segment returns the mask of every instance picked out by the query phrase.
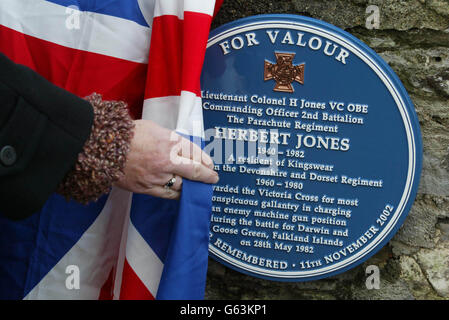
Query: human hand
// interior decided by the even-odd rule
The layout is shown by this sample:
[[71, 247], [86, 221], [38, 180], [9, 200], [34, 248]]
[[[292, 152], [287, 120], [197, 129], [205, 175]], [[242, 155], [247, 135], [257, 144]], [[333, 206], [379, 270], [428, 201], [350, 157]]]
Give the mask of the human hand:
[[[179, 198], [182, 184], [182, 178], [209, 183], [217, 183], [219, 178], [217, 173], [213, 169], [213, 161], [200, 147], [172, 131], [162, 127], [150, 120], [135, 120], [135, 126], [134, 133], [124, 170], [124, 177], [115, 183], [116, 186], [137, 193], [141, 193], [163, 198], [174, 199]], [[165, 186], [174, 176], [177, 179], [171, 187]]]

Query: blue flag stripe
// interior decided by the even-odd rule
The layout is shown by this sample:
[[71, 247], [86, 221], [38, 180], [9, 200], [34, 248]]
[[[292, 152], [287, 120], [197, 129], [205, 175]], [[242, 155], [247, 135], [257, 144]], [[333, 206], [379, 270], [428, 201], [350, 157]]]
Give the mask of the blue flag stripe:
[[42, 210], [19, 222], [9, 220], [0, 215], [0, 299], [23, 299], [77, 242], [98, 216], [105, 204], [108, 195], [104, 196], [96, 202], [86, 206], [81, 205], [73, 201], [67, 202], [62, 196], [54, 194], [46, 203]]
[[140, 25], [148, 27], [148, 24], [143, 16], [141, 11], [137, 0], [45, 0], [50, 2], [67, 7], [72, 6], [76, 6], [81, 11], [93, 12], [103, 14], [109, 15], [133, 21]]
[[172, 200], [168, 200], [140, 194], [133, 194], [130, 216], [132, 222], [136, 229], [163, 263], [165, 262], [171, 231], [178, 214], [179, 205], [178, 201]]
[[209, 232], [211, 210], [212, 186], [199, 182], [184, 180], [182, 193], [180, 201], [180, 207], [178, 216], [172, 230], [170, 242], [156, 299], [194, 299], [192, 300], [204, 299], [205, 285], [208, 263], [208, 254]]

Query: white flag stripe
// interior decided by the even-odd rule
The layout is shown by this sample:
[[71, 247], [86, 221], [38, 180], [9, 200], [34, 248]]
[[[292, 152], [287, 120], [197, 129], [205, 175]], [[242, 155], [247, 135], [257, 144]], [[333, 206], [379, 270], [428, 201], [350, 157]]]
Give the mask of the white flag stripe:
[[184, 11], [193, 12], [206, 14], [212, 16], [214, 11], [215, 1], [201, 0], [166, 0], [162, 1], [157, 1], [156, 4], [154, 17], [166, 15], [172, 15], [176, 16], [183, 21], [184, 18]]
[[[118, 188], [113, 188], [109, 196], [103, 209], [97, 218], [77, 242], [41, 280], [28, 294], [24, 299], [28, 300], [43, 299], [45, 300], [50, 299], [98, 299], [101, 288], [106, 281], [112, 268], [116, 263], [121, 236], [123, 229], [123, 224], [129, 217], [131, 198], [131, 193]], [[66, 280], [71, 274], [66, 274], [67, 266], [74, 266], [79, 269], [80, 285], [79, 289], [71, 289], [66, 287]]]
[[182, 91], [180, 96], [170, 96], [146, 99], [143, 106], [142, 119], [151, 120], [166, 128], [179, 131], [180, 132], [192, 136], [204, 137], [202, 109], [201, 98], [196, 96], [194, 93], [187, 91]]
[[150, 27], [151, 28], [153, 20], [155, 8], [155, 1], [157, 0], [137, 0], [141, 12], [145, 20]]
[[202, 101], [201, 97], [197, 97], [194, 93], [187, 91], [181, 91], [180, 105], [181, 107], [179, 111], [177, 121], [176, 130], [189, 136], [204, 137], [203, 119], [202, 108]]
[[151, 120], [168, 129], [175, 130], [179, 111], [179, 104], [180, 96], [165, 96], [167, 97], [162, 97], [147, 99], [144, 102], [142, 113], [142, 119]]
[[132, 195], [129, 201], [129, 209], [124, 220], [122, 228], [123, 231], [121, 236], [120, 243], [118, 250], [117, 260], [115, 273], [114, 278], [113, 291], [112, 296], [113, 300], [120, 300], [120, 293], [122, 284], [124, 264], [125, 259], [126, 255], [126, 250], [130, 220], [130, 212], [132, 204]]
[[129, 224], [126, 252], [126, 259], [130, 266], [142, 282], [154, 297], [156, 297], [159, 284], [163, 269], [163, 263], [158, 257], [136, 229], [131, 220]]
[[[112, 16], [90, 12], [84, 12], [42, 0], [0, 0], [0, 20], [4, 26], [24, 34], [71, 48], [105, 55], [139, 63], [147, 63], [150, 39], [150, 28], [142, 26], [132, 21]], [[74, 22], [74, 15], [79, 15], [79, 24]]]

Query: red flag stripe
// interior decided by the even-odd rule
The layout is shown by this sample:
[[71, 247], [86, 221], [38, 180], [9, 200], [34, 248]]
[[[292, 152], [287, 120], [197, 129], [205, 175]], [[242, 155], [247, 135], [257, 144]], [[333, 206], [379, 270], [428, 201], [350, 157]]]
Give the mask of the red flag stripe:
[[199, 78], [201, 70], [198, 66], [202, 66], [211, 20], [211, 16], [205, 14], [193, 12], [185, 12], [183, 21], [175, 16], [161, 16], [154, 19], [149, 59], [150, 63], [148, 69], [147, 85], [145, 95], [145, 99], [157, 97], [172, 96], [179, 96], [182, 90], [192, 92], [199, 96], [200, 88]]
[[125, 258], [123, 270], [123, 277], [121, 289], [120, 294], [120, 300], [154, 300], [154, 296], [150, 292], [143, 283], [131, 267]]
[[113, 292], [114, 276], [115, 272], [114, 268], [112, 268], [109, 274], [108, 278], [101, 288], [100, 290], [100, 294], [98, 300], [112, 300], [113, 298]]
[[184, 31], [183, 63], [182, 67], [183, 83], [182, 90], [189, 91], [196, 93], [198, 97], [200, 94], [200, 78], [209, 34], [209, 30], [212, 19], [211, 16], [203, 14], [191, 12], [185, 12], [184, 23], [185, 33]]
[[161, 1], [157, 1], [155, 6], [154, 17], [166, 15], [174, 15], [179, 17], [179, 19], [183, 19], [186, 12], [194, 12], [211, 15], [213, 14], [215, 2], [214, 1], [208, 0], [204, 1], [192, 0], [165, 0]]
[[53, 83], [79, 96], [84, 97], [95, 91], [103, 95], [103, 99], [114, 100], [122, 100], [127, 102], [132, 116], [140, 119], [142, 109], [147, 65], [90, 52], [69, 48], [37, 38], [25, 35], [7, 27], [0, 26], [0, 51], [16, 62], [30, 67]]
[[[97, 53], [140, 63], [147, 63], [149, 43], [150, 28], [139, 25], [133, 21], [105, 14], [93, 12], [78, 12], [80, 20], [78, 26], [71, 27], [67, 24], [69, 15], [78, 11], [74, 6], [67, 12], [67, 7], [47, 0], [0, 0], [1, 24], [22, 33], [67, 47]], [[86, 34], [83, 30], [89, 30]]]
[[215, 17], [218, 13], [224, 0], [216, 0], [213, 14], [213, 18], [215, 18]]

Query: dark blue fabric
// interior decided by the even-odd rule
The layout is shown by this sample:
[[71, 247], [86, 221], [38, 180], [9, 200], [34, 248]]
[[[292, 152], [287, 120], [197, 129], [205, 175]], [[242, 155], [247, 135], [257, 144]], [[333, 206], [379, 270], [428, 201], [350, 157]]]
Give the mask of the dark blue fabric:
[[[180, 201], [169, 200], [143, 195], [134, 195], [132, 204], [131, 217], [134, 226], [164, 264], [164, 267], [157, 293], [156, 299], [183, 299], [195, 300], [204, 299], [208, 261], [209, 228], [212, 203], [212, 186], [207, 184], [183, 179], [182, 193]], [[184, 136], [204, 148], [204, 141], [197, 137]]]
[[[177, 217], [173, 224], [168, 248], [164, 262], [164, 269], [161, 278], [157, 294], [156, 299], [185, 300], [185, 299], [196, 300], [204, 299], [208, 261], [208, 252], [210, 220], [212, 205], [212, 196], [213, 190], [211, 185], [185, 179], [183, 179], [183, 183], [181, 197]], [[183, 135], [194, 143], [201, 145], [204, 149], [204, 142], [198, 137], [191, 137]]]
[[11, 221], [0, 215], [0, 299], [23, 299], [77, 242], [98, 216], [105, 204], [107, 196], [104, 196], [96, 202], [86, 206], [81, 205], [73, 201], [69, 202], [59, 195], [54, 194], [46, 203], [42, 210], [22, 221]]
[[205, 288], [208, 260], [208, 248], [210, 216], [211, 212], [212, 187], [209, 185], [184, 179], [183, 184], [182, 193], [179, 205], [179, 211], [178, 216], [173, 226], [169, 246], [164, 265], [164, 269], [158, 290], [156, 299], [189, 299], [193, 300], [204, 299]]
[[149, 245], [161, 261], [165, 263], [170, 238], [174, 223], [178, 215], [179, 202], [175, 200], [168, 200], [140, 194], [134, 194], [133, 196], [130, 216], [133, 224], [136, 229]]

